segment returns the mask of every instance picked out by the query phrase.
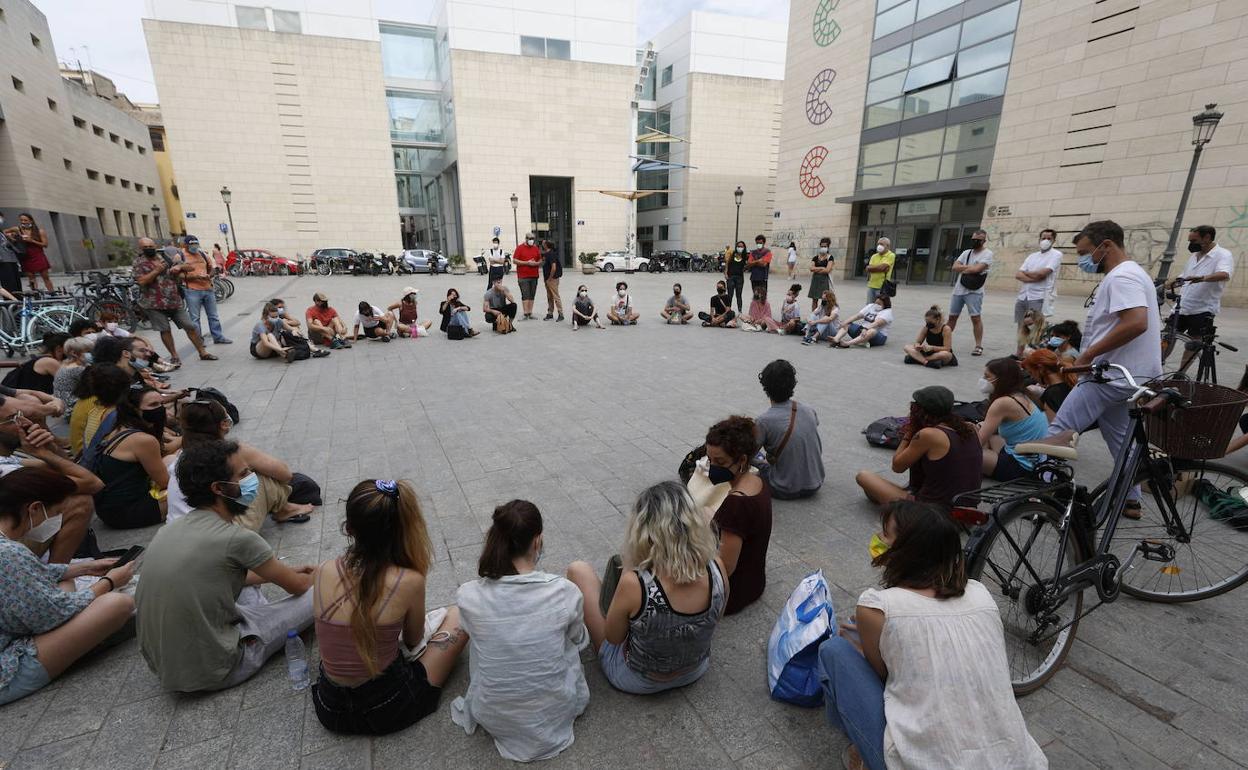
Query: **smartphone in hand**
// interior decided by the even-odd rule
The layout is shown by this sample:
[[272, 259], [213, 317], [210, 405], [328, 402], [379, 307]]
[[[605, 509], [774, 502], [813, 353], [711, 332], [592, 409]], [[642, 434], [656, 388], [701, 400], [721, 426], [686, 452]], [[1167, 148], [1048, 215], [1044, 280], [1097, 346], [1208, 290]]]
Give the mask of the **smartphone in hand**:
[[125, 552], [109, 569], [115, 569], [131, 562], [138, 558], [145, 550], [143, 546], [139, 545], [135, 545]]

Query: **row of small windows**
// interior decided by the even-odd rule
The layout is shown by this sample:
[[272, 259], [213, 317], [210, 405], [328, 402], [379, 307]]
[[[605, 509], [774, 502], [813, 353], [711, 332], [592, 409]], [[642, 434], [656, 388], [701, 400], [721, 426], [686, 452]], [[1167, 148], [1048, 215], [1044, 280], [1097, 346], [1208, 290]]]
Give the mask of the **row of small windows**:
[[[107, 132], [100, 126], [92, 124], [91, 128], [94, 134], [99, 137], [104, 137], [106, 132], [110, 141], [115, 144], [120, 144], [129, 150], [137, 149], [139, 155], [145, 155], [147, 151], [146, 147], [139, 145], [128, 139], [124, 139], [115, 133]], [[12, 85], [16, 91], [24, 93], [24, 82], [15, 76], [11, 76]], [[87, 121], [77, 116], [72, 116], [73, 125], [77, 128], [86, 130], [87, 126]], [[45, 100], [50, 111], [59, 112], [59, 107], [57, 101], [49, 97]]]
[[874, 36], [877, 39], [914, 23], [960, 4], [964, 0], [877, 0], [877, 11]]

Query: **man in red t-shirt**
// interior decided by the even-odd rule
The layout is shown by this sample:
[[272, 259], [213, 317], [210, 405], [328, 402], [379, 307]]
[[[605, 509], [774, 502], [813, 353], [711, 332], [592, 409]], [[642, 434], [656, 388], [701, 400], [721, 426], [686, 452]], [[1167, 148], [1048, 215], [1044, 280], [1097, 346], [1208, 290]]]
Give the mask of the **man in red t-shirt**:
[[512, 256], [512, 261], [515, 266], [522, 300], [523, 316], [524, 320], [532, 320], [532, 309], [538, 283], [542, 258], [540, 251], [535, 244], [535, 236], [531, 233], [526, 233], [525, 242], [517, 246]]
[[307, 333], [310, 340], [315, 343], [323, 345], [328, 345], [333, 349], [350, 348], [351, 344], [345, 338], [347, 330], [345, 323], [336, 310], [329, 306], [328, 297], [320, 292], [316, 292], [313, 297], [313, 305], [306, 310], [305, 317], [308, 323]]

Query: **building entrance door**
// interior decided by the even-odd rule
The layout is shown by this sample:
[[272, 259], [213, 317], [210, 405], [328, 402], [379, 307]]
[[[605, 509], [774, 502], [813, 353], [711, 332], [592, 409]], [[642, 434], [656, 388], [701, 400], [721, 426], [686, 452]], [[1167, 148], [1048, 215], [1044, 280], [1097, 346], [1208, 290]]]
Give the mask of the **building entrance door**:
[[935, 263], [932, 259], [932, 248], [933, 228], [927, 227], [916, 227], [914, 231], [913, 245], [910, 252], [909, 269], [906, 279], [908, 283], [928, 283], [931, 279], [931, 273]]
[[572, 178], [564, 177], [540, 177], [530, 176], [531, 219], [537, 239], [548, 239], [553, 243], [561, 256], [565, 267], [572, 267], [574, 262], [572, 251], [574, 247], [573, 237]]
[[934, 260], [933, 282], [952, 285], [954, 274], [951, 270], [951, 266], [961, 253], [971, 247], [970, 239], [973, 233], [978, 229], [978, 225], [970, 225], [958, 226], [941, 226], [937, 239], [936, 252]]

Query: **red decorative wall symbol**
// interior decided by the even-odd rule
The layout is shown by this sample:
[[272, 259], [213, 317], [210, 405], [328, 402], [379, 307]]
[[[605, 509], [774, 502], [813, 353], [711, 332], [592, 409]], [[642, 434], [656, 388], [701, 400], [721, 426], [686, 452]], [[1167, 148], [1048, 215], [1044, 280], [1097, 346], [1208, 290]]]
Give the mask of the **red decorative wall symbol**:
[[821, 146], [814, 146], [807, 153], [803, 159], [799, 173], [799, 186], [803, 194], [809, 198], [815, 198], [824, 192], [825, 186], [821, 179], [814, 173], [822, 164], [828, 153], [827, 147]]

